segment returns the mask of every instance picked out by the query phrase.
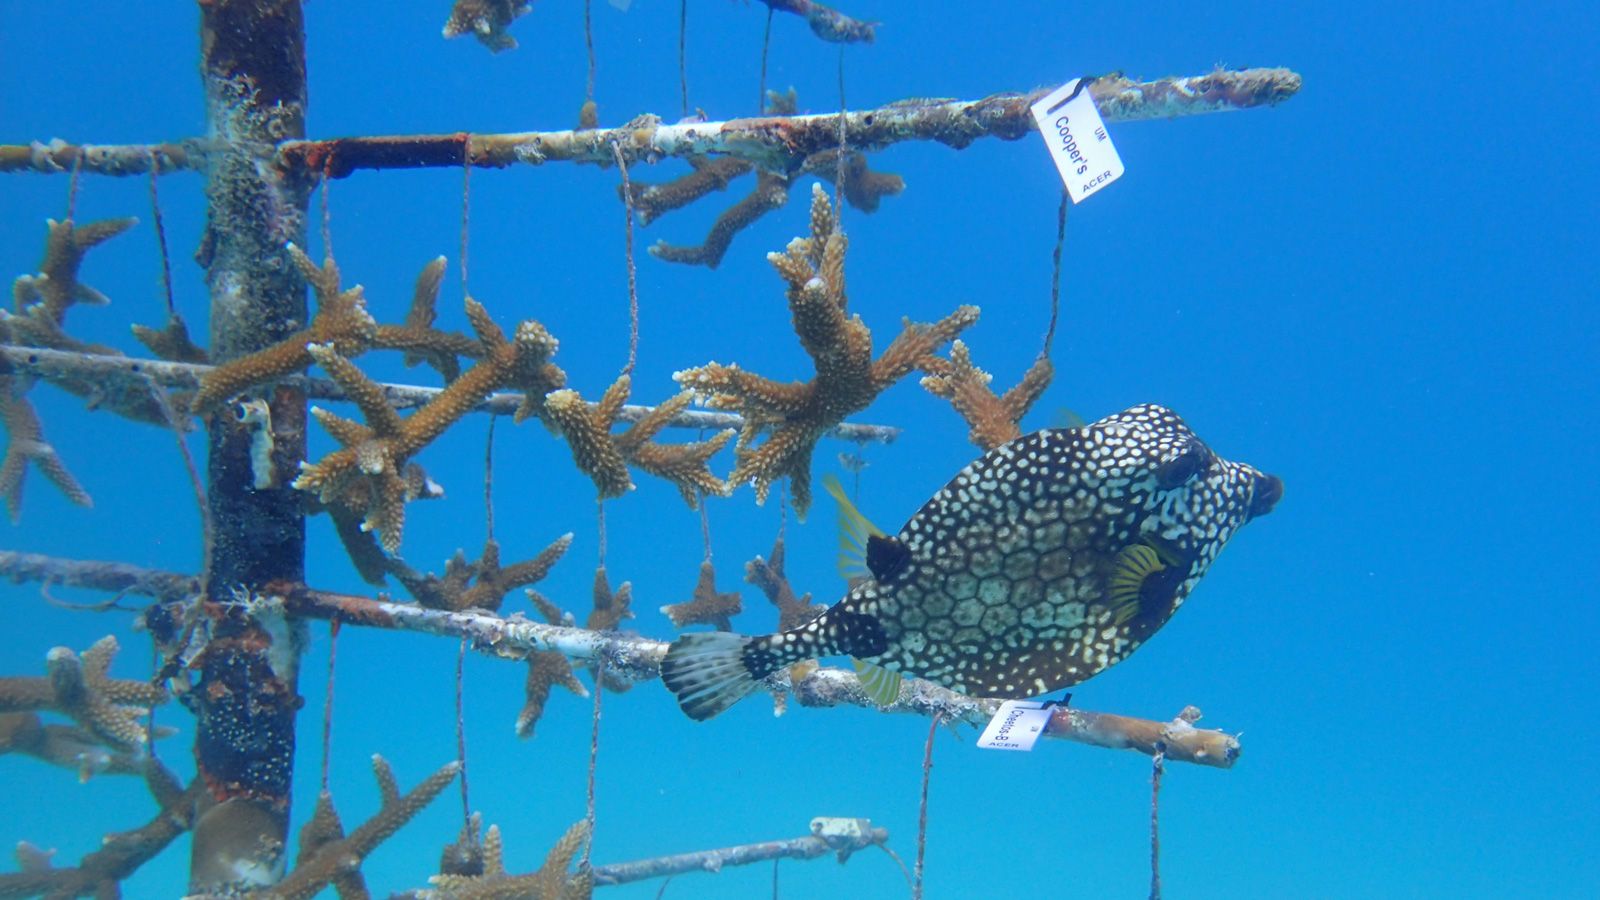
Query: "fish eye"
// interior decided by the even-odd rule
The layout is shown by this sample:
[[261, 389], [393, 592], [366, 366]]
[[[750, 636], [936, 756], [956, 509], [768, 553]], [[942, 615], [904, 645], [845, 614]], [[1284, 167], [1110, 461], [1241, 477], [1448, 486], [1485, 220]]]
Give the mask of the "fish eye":
[[1214, 455], [1204, 443], [1193, 439], [1186, 441], [1177, 456], [1159, 466], [1156, 470], [1157, 487], [1161, 490], [1173, 490], [1186, 484], [1196, 476], [1209, 470], [1215, 459]]

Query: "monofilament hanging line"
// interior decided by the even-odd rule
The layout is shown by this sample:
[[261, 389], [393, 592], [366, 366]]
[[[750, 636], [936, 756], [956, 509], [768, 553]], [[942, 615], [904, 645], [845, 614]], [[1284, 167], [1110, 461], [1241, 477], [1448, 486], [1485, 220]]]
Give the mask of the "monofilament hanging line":
[[594, 103], [595, 69], [595, 56], [591, 20], [591, 6], [592, 0], [584, 0], [584, 30], [586, 45], [588, 66], [586, 86], [586, 103]]
[[470, 199], [470, 182], [472, 166], [471, 147], [471, 132], [462, 135], [463, 151], [462, 155], [463, 175], [463, 187], [460, 244], [459, 254], [460, 260], [461, 283], [464, 297], [470, 297], [468, 290], [468, 255]]
[[494, 541], [494, 510], [492, 498], [492, 487], [493, 471], [492, 467], [494, 430], [498, 415], [491, 413], [486, 441], [485, 456], [484, 496], [486, 522], [486, 538], [490, 541]]
[[333, 256], [333, 249], [331, 243], [331, 217], [329, 195], [333, 178], [331, 173], [332, 157], [330, 153], [324, 162], [320, 187], [320, 235], [322, 242], [323, 256], [327, 258]]
[[1063, 251], [1065, 228], [1070, 201], [1068, 193], [1063, 188], [1058, 215], [1058, 230], [1057, 239], [1053, 253], [1053, 270], [1051, 292], [1051, 313], [1042, 354], [1046, 359], [1051, 356], [1053, 337], [1058, 323], [1061, 261]]
[[464, 821], [470, 826], [471, 819], [467, 770], [467, 759], [464, 723], [463, 688], [464, 674], [464, 660], [469, 644], [468, 639], [463, 639], [460, 644], [455, 674], [455, 697], [456, 727], [462, 803]]
[[625, 233], [630, 330], [628, 361], [621, 374], [630, 376], [636, 365], [639, 336], [639, 308], [637, 294], [637, 283], [634, 253], [634, 209], [627, 165], [619, 143], [613, 139], [612, 144], [613, 152], [621, 173], [626, 215], [626, 226]]
[[934, 737], [941, 722], [943, 710], [934, 712], [925, 745], [917, 844], [917, 854], [913, 871], [912, 900], [921, 900], [923, 893], [923, 883], [926, 841], [928, 797], [932, 763], [931, 759]]
[[680, 84], [682, 103], [682, 114], [686, 119], [689, 111], [687, 88], [686, 61], [687, 0], [680, 0], [679, 58]]
[[581, 868], [588, 868], [594, 839], [596, 816], [596, 770], [601, 709], [601, 699], [604, 693], [604, 683], [606, 667], [606, 658], [603, 653], [597, 657], [594, 673], [594, 693], [593, 716], [590, 753], [587, 780], [587, 819], [589, 827], [581, 864]]
[[762, 48], [758, 106], [758, 115], [766, 115], [766, 88], [768, 53], [770, 44], [771, 28], [774, 9], [769, 5], [763, 40]]
[[80, 148], [74, 159], [69, 186], [69, 196], [66, 217], [66, 221], [70, 222], [74, 221], [75, 208], [80, 182], [80, 174], [85, 151]]
[[1159, 850], [1158, 825], [1158, 800], [1161, 781], [1164, 770], [1164, 761], [1165, 745], [1158, 745], [1158, 749], [1153, 758], [1151, 804], [1151, 888], [1149, 900], [1160, 900], [1161, 891], [1158, 862]]
[[330, 638], [326, 690], [323, 714], [320, 780], [321, 792], [327, 792], [329, 788], [329, 771], [331, 751], [331, 731], [333, 712], [337, 639], [342, 622], [337, 616], [330, 620], [329, 632]]
[[836, 166], [835, 210], [834, 215], [836, 229], [842, 230], [842, 220], [845, 202], [844, 188], [845, 184], [845, 163], [847, 152], [846, 127], [847, 129], [844, 63], [845, 43], [840, 43], [838, 59], [839, 112], [838, 119], [838, 144]]
[[158, 197], [157, 180], [159, 165], [158, 158], [152, 149], [150, 153], [149, 188], [154, 229], [158, 242], [161, 265], [161, 280], [169, 321], [176, 318], [173, 294], [169, 256], [161, 210]]

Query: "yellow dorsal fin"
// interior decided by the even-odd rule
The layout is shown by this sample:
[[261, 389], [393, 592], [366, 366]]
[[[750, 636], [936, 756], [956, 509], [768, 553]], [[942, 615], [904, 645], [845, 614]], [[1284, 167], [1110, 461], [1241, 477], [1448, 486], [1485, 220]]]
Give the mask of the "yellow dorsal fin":
[[897, 701], [903, 679], [899, 673], [859, 659], [852, 658], [852, 663], [860, 683], [867, 694], [875, 704], [882, 708], [887, 708]]
[[840, 551], [838, 566], [841, 575], [848, 580], [867, 577], [871, 575], [866, 564], [866, 546], [869, 538], [874, 536], [885, 537], [884, 533], [863, 516], [849, 499], [837, 477], [830, 473], [823, 477], [823, 486], [835, 500], [838, 506], [839, 547]]
[[1167, 568], [1156, 549], [1144, 543], [1136, 543], [1124, 548], [1116, 557], [1112, 574], [1108, 580], [1106, 604], [1112, 615], [1113, 624], [1120, 625], [1137, 615], [1143, 586], [1148, 576]]

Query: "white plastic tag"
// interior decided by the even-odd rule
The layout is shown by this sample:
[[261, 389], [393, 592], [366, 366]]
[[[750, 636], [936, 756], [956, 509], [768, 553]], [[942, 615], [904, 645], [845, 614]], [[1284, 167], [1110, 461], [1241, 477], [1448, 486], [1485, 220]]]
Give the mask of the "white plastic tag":
[[1030, 108], [1073, 202], [1078, 203], [1122, 176], [1125, 169], [1110, 139], [1102, 119], [1088, 90], [1078, 90], [1087, 79], [1076, 79], [1065, 84], [1037, 102]]
[[1043, 732], [1052, 714], [1054, 705], [1036, 701], [1019, 701], [1013, 700], [1004, 702], [984, 730], [978, 742], [979, 748], [1024, 751], [1030, 751]]

